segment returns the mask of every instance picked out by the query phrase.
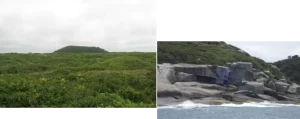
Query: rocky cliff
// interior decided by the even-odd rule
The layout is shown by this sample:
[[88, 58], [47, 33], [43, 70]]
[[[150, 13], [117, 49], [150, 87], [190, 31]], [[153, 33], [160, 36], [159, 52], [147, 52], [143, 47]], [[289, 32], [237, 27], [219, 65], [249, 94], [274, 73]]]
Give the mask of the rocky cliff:
[[[280, 72], [279, 68], [272, 64], [268, 64], [263, 61], [264, 65], [269, 65], [262, 68], [257, 67], [257, 64], [253, 64], [253, 62], [237, 61], [233, 62], [225, 61], [227, 62], [222, 64], [210, 63], [193, 63], [189, 62], [185, 63], [176, 63], [172, 64], [168, 63], [162, 63], [162, 61], [157, 61], [161, 63], [157, 67], [157, 97], [158, 105], [160, 106], [176, 104], [186, 100], [190, 100], [196, 103], [214, 104], [231, 103], [231, 102], [235, 103], [269, 101], [283, 103], [300, 103], [300, 86], [297, 84], [290, 81], [283, 76], [277, 75], [276, 77], [274, 73]], [[210, 56], [202, 56], [206, 58]], [[170, 54], [176, 54], [175, 52]], [[248, 58], [251, 58], [250, 54]], [[160, 53], [158, 53], [159, 58]]]

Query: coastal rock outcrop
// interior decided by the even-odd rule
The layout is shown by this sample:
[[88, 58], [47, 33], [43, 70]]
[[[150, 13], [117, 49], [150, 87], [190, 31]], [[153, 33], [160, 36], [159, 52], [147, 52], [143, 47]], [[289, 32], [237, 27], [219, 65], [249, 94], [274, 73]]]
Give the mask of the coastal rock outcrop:
[[[289, 83], [282, 81], [274, 79], [274, 75], [268, 71], [264, 71], [264, 72], [256, 70], [252, 67], [252, 63], [246, 62], [235, 62], [230, 64], [229, 62], [228, 67], [224, 66], [203, 65], [185, 64], [170, 64], [166, 63], [162, 64], [158, 64], [157, 77], [157, 93], [158, 99], [159, 104], [182, 101], [187, 100], [193, 100], [197, 102], [204, 102], [209, 104], [219, 102], [226, 102], [261, 101], [265, 100], [272, 101], [288, 101], [295, 100], [296, 94], [300, 94], [300, 86], [294, 83], [290, 85]], [[212, 101], [206, 99], [214, 99]], [[299, 98], [300, 101], [300, 95]]]

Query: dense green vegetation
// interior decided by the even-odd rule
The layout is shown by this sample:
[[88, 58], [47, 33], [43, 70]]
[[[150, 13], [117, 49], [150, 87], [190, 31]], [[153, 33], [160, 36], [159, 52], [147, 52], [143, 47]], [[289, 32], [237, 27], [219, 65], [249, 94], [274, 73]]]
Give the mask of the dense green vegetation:
[[80, 46], [67, 46], [65, 47], [60, 49], [54, 52], [57, 53], [98, 53], [107, 52], [107, 51], [98, 47], [94, 47]]
[[158, 42], [158, 49], [157, 51], [158, 63], [184, 63], [201, 64], [224, 65], [228, 64], [227, 63], [239, 61], [246, 62], [252, 62], [254, 67], [258, 70], [265, 71], [263, 70], [268, 70], [273, 73], [276, 77], [278, 79], [282, 76], [281, 72], [273, 68], [269, 64], [262, 60], [258, 58], [250, 56], [249, 54], [234, 46], [227, 44], [224, 42]]
[[156, 107], [156, 76], [155, 74], [156, 58], [156, 53], [60, 53], [38, 54], [22, 54], [11, 53], [7, 54], [0, 54], [0, 107]]
[[293, 55], [295, 56], [290, 56], [286, 59], [276, 62], [275, 61], [275, 65], [279, 68], [281, 72], [283, 72], [286, 77], [287, 78], [288, 78], [292, 81], [294, 81], [298, 83], [300, 83], [300, 59], [298, 55]]

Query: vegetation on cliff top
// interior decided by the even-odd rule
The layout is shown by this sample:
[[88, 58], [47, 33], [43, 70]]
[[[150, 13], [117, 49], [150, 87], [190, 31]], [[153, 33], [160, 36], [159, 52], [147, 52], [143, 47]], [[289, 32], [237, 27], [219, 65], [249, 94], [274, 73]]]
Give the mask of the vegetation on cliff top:
[[100, 53], [107, 52], [107, 51], [103, 49], [98, 47], [94, 47], [80, 46], [68, 46], [64, 47], [60, 49], [55, 51], [54, 53]]
[[79, 53], [61, 53], [39, 54], [22, 54], [11, 53], [7, 54], [0, 54], [0, 107], [156, 107], [156, 94], [155, 90], [156, 86], [156, 77], [155, 73], [156, 59], [155, 53]]
[[240, 61], [245, 62], [252, 62], [253, 66], [258, 70], [259, 70], [263, 71], [268, 70], [273, 74], [275, 75], [278, 80], [282, 76], [281, 72], [271, 67], [271, 65], [260, 59], [256, 57], [251, 56], [247, 53], [240, 49], [224, 42], [163, 42], [159, 41], [157, 46], [158, 48], [157, 53], [158, 63], [184, 63], [201, 64], [222, 65], [226, 67], [227, 63]]
[[278, 61], [274, 63], [280, 70], [282, 72], [283, 72], [286, 77], [287, 78], [288, 78], [292, 81], [294, 81], [298, 83], [300, 83], [300, 57], [297, 55], [293, 55], [295, 56], [290, 56], [286, 59]]

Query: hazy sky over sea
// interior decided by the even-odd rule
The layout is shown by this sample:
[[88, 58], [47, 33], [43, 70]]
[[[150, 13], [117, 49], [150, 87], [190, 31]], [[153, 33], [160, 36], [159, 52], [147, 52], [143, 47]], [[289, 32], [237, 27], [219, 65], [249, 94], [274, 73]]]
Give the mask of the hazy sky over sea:
[[259, 58], [264, 60], [268, 62], [274, 62], [279, 60], [286, 59], [289, 55], [293, 56], [294, 55], [299, 55], [300, 57], [300, 42], [294, 41], [224, 41], [227, 43], [235, 46], [245, 51], [251, 55]]
[[155, 0], [0, 0], [0, 53], [15, 52], [27, 53], [28, 52], [52, 52], [55, 50], [68, 45], [93, 46], [100, 47], [113, 52], [126, 51], [156, 51], [156, 33]]

